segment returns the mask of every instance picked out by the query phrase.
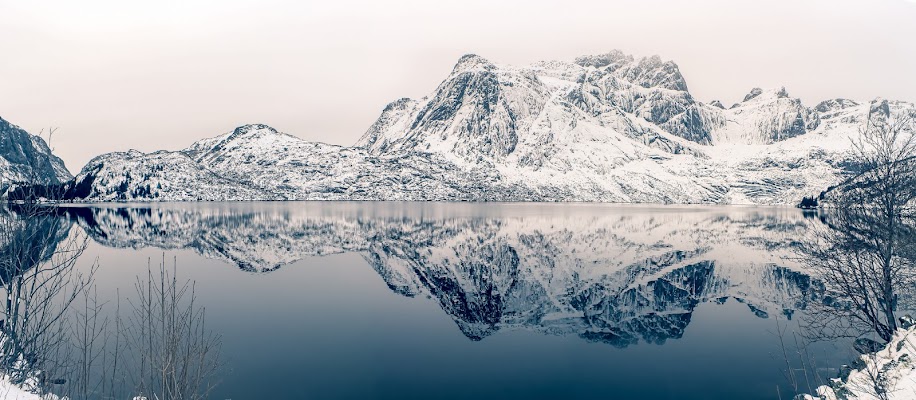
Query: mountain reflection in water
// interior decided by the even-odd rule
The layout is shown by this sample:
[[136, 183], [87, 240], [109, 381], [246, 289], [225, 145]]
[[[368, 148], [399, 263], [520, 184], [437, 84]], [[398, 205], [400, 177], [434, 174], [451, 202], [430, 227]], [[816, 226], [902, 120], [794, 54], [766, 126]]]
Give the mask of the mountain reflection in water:
[[822, 292], [791, 258], [797, 239], [817, 220], [806, 218], [797, 210], [740, 208], [641, 207], [557, 205], [386, 203], [237, 203], [203, 207], [175, 204], [122, 207], [62, 207], [61, 215], [74, 221], [100, 245], [117, 248], [192, 249], [204, 257], [221, 260], [251, 273], [266, 274], [307, 257], [352, 252], [359, 253], [393, 291], [404, 296], [430, 296], [455, 322], [463, 334], [476, 342], [500, 330], [530, 330], [553, 335], [572, 335], [622, 348], [642, 342], [659, 344], [682, 337], [696, 307], [702, 303], [727, 301], [730, 297], [746, 305], [749, 312], [763, 319], [775, 313], [790, 318]]

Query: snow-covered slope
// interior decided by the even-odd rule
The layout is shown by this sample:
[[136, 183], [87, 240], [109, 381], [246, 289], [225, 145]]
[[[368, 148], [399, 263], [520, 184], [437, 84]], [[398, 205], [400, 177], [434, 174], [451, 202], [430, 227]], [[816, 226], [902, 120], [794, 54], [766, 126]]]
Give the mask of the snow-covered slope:
[[748, 305], [748, 311], [764, 318], [774, 313], [792, 313], [818, 294], [817, 285], [793, 262], [795, 240], [818, 220], [803, 218], [799, 211], [674, 209], [660, 210], [579, 207], [556, 209], [534, 209], [516, 206], [441, 207], [419, 204], [398, 210], [397, 203], [369, 204], [310, 204], [293, 207], [242, 204], [203, 208], [175, 206], [128, 208], [66, 207], [66, 211], [96, 242], [113, 247], [191, 248], [206, 257], [219, 259], [251, 272], [268, 272], [309, 256], [359, 251], [392, 291], [407, 296], [430, 295], [469, 338], [478, 340], [500, 329], [529, 329], [551, 334], [574, 335], [619, 346], [645, 341], [656, 343], [682, 335], [697, 304], [735, 299]]
[[[459, 168], [436, 154], [426, 153], [398, 153], [375, 156], [360, 148], [339, 146], [305, 141], [297, 137], [279, 132], [265, 125], [247, 125], [219, 137], [198, 142], [182, 152], [208, 170], [249, 187], [260, 189], [263, 197], [277, 199], [381, 199], [490, 200], [499, 199], [480, 189], [489, 182], [495, 187], [506, 186], [500, 184], [494, 171], [477, 168]], [[513, 188], [501, 187], [497, 194], [513, 193]], [[512, 196], [525, 196], [521, 192]]]
[[[587, 201], [654, 203], [727, 203], [796, 204], [803, 196], [815, 194], [844, 179], [849, 137], [856, 135], [873, 108], [897, 115], [916, 113], [915, 105], [904, 102], [831, 100], [809, 108], [783, 90], [753, 89], [742, 102], [727, 109], [718, 102], [705, 104], [694, 99], [676, 64], [656, 56], [638, 59], [617, 51], [602, 55], [581, 57], [571, 62], [541, 62], [525, 67], [498, 65], [476, 55], [463, 56], [443, 82], [427, 98], [397, 100], [386, 107], [353, 148], [308, 142], [263, 125], [248, 125], [212, 139], [203, 140], [175, 154], [192, 174], [214, 175], [202, 185], [168, 184], [160, 180], [147, 191], [144, 182], [113, 187], [117, 174], [146, 174], [143, 165], [164, 161], [164, 154], [138, 155], [123, 152], [86, 166], [76, 180], [93, 182], [85, 200], [167, 200], [298, 199], [422, 200]], [[105, 180], [91, 180], [93, 175], [110, 176]]]
[[[419, 199], [442, 200], [498, 200], [507, 195], [526, 200], [525, 187], [502, 184], [494, 171], [477, 168], [459, 168], [437, 155], [428, 153], [388, 155], [376, 158], [360, 148], [350, 148], [306, 141], [277, 131], [264, 125], [246, 125], [218, 137], [197, 142], [185, 150], [173, 152], [163, 151], [146, 154], [135, 151], [105, 154], [90, 161], [67, 188], [82, 187], [77, 198], [99, 201], [147, 200], [156, 201], [283, 200], [342, 199], [370, 200], [381, 199], [400, 200]], [[487, 188], [500, 188], [491, 193]]]
[[906, 316], [901, 321], [905, 327], [898, 330], [886, 346], [874, 353], [864, 354], [851, 366], [844, 366], [843, 377], [832, 379], [829, 384], [816, 388], [817, 397], [807, 394], [795, 397], [801, 400], [906, 400], [916, 398], [916, 326], [914, 326], [912, 317]]
[[804, 106], [799, 99], [789, 97], [787, 91], [783, 88], [776, 90], [763, 90], [755, 87], [744, 99], [727, 110], [715, 111], [715, 120], [720, 122], [712, 131], [712, 142], [716, 144], [770, 144], [805, 134], [817, 128], [820, 122], [819, 114], [815, 111]]
[[79, 185], [88, 182], [92, 189], [92, 199], [99, 201], [116, 201], [140, 198], [190, 201], [212, 199], [216, 198], [229, 200], [260, 199], [261, 193], [241, 183], [218, 175], [206, 169], [186, 155], [180, 152], [161, 151], [147, 154], [132, 150], [127, 152], [109, 153], [92, 159], [74, 181]]
[[0, 117], [0, 192], [5, 191], [11, 184], [20, 183], [54, 184], [69, 181], [72, 177], [61, 159], [52, 154], [51, 150], [42, 138], [30, 134]]

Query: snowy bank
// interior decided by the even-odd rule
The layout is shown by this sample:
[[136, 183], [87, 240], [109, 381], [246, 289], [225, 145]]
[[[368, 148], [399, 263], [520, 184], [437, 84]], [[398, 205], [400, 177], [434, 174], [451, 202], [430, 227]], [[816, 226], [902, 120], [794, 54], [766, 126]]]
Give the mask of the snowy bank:
[[[27, 362], [22, 355], [15, 356], [1, 355], [5, 358], [16, 358], [12, 365], [13, 369], [24, 371], [26, 375], [24, 379], [13, 379], [8, 375], [9, 371], [5, 373], [0, 373], [0, 399], [7, 400], [59, 400], [58, 396], [51, 394], [40, 395], [33, 392], [38, 391], [40, 377], [40, 372], [34, 370], [28, 367]], [[5, 348], [6, 335], [0, 334], [0, 349]], [[21, 381], [18, 385], [13, 381]]]
[[835, 379], [829, 384], [817, 388], [817, 396], [805, 395], [799, 397], [804, 400], [842, 400], [846, 399], [867, 400], [893, 400], [916, 399], [916, 349], [916, 321], [906, 316], [900, 320], [905, 328], [899, 329], [891, 341], [882, 349], [875, 353], [862, 355], [852, 368], [858, 369], [847, 369], [849, 375]]
[[28, 392], [12, 383], [7, 377], [0, 377], [0, 398], [7, 400], [39, 400], [44, 399], [40, 395]]

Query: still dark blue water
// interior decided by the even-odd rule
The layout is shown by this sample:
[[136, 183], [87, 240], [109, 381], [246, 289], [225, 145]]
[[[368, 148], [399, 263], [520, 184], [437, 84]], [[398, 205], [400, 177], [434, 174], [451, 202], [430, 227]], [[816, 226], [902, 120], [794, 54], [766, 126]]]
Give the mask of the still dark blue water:
[[[175, 264], [179, 278], [196, 281], [197, 303], [206, 308], [207, 326], [221, 336], [223, 366], [212, 399], [425, 399], [429, 398], [698, 399], [790, 399], [797, 389], [786, 378], [787, 363], [776, 327], [797, 331], [799, 318], [813, 296], [809, 278], [793, 260], [797, 237], [818, 222], [793, 209], [738, 207], [650, 207], [595, 205], [384, 203], [296, 203], [177, 204], [75, 207], [60, 213], [80, 232], [87, 232], [91, 243], [78, 262], [83, 269], [99, 261], [96, 283], [102, 299], [129, 295], [138, 276], [145, 276], [149, 264]], [[850, 359], [846, 346], [823, 342], [811, 348], [821, 366], [838, 366]], [[801, 367], [789, 347], [791, 367]], [[832, 376], [837, 372], [824, 367], [819, 373]]]

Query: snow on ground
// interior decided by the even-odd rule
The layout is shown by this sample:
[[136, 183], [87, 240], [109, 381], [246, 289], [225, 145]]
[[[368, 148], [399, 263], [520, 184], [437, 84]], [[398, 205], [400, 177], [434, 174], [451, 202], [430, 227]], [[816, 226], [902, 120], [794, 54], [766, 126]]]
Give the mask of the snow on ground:
[[11, 383], [7, 377], [0, 377], [0, 399], [7, 400], [44, 400], [57, 399], [57, 396], [49, 395], [41, 396], [37, 394], [29, 392]]
[[[877, 353], [864, 355], [860, 357], [859, 369], [852, 370], [846, 379], [837, 378], [829, 385], [822, 386], [817, 389], [817, 396], [805, 395], [801, 399], [808, 400], [841, 400], [845, 399], [868, 400], [900, 400], [916, 398], [916, 349], [916, 324], [906, 329], [900, 329], [888, 345]], [[883, 397], [880, 393], [884, 393], [887, 397]]]
[[[14, 384], [7, 375], [0, 373], [0, 399], [5, 400], [56, 400], [59, 398], [53, 394], [39, 395], [31, 392], [38, 388], [39, 380], [38, 373], [34, 370], [27, 375], [21, 385]], [[0, 354], [5, 359], [16, 358], [13, 364], [14, 368], [24, 368], [26, 362], [22, 356], [11, 356], [7, 354]], [[6, 340], [6, 336], [0, 333], [0, 348], [4, 347], [3, 345]]]

